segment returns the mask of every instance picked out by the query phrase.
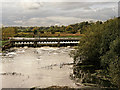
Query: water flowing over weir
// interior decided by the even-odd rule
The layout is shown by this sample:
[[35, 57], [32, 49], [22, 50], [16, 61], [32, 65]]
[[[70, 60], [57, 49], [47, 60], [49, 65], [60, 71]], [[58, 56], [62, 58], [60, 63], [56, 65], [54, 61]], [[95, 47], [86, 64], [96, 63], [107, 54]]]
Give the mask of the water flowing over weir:
[[9, 49], [7, 48], [14, 47], [22, 47], [26, 46], [31, 47], [35, 47], [50, 46], [55, 47], [70, 46], [77, 46], [79, 42], [80, 38], [21, 38], [17, 37], [19, 38], [10, 38], [9, 42], [7, 42], [4, 46], [3, 44], [2, 50]]
[[22, 48], [14, 48], [15, 50], [16, 51], [8, 52], [3, 56], [2, 57], [2, 72], [0, 72], [0, 74], [2, 77], [2, 88], [25, 88], [38, 87], [42, 88], [52, 86], [67, 86], [75, 88], [79, 87], [75, 85], [74, 80], [73, 82], [70, 78], [70, 74], [72, 73], [72, 65], [66, 65], [69, 63], [73, 63], [73, 60], [74, 59], [70, 58], [69, 53], [71, 50], [75, 50], [73, 48], [65, 47], [59, 47], [61, 48], [55, 47], [49, 47], [33, 48], [29, 48], [26, 47]]

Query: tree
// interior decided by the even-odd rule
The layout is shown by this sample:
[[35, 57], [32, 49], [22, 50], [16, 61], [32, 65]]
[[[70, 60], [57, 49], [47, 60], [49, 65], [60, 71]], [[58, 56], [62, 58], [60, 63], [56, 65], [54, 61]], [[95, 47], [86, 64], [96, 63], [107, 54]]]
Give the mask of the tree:
[[68, 25], [65, 29], [66, 32], [71, 33], [71, 32], [73, 29], [73, 27], [69, 25], [69, 27]]
[[[120, 28], [118, 28], [120, 20], [119, 18], [114, 18], [116, 19], [110, 19], [103, 23], [99, 22], [99, 21], [89, 26], [85, 27], [85, 30], [84, 35], [80, 40], [79, 46], [78, 47], [72, 54], [72, 55], [74, 59], [74, 63], [75, 63], [77, 67], [74, 68], [74, 72], [75, 76], [79, 78], [81, 77], [80, 73], [81, 69], [81, 66], [84, 66], [85, 70], [88, 71], [91, 73], [91, 75], [96, 72], [98, 75], [101, 76], [100, 81], [103, 80], [102, 82], [107, 80], [111, 83], [119, 87], [120, 89], [120, 78], [119, 80], [120, 74]], [[101, 73], [99, 73], [95, 71], [98, 70], [102, 70]], [[92, 69], [92, 72], [89, 71]], [[97, 76], [94, 77], [97, 78]], [[111, 84], [108, 85], [111, 86]], [[89, 68], [87, 67], [90, 66]], [[105, 78], [102, 78], [103, 77]]]
[[17, 29], [12, 27], [6, 27], [8, 28], [4, 28], [2, 31], [2, 38], [4, 39], [8, 39], [8, 37], [14, 37], [17, 33]]
[[38, 34], [37, 33], [38, 28], [36, 27], [32, 29], [34, 36], [33, 37]]
[[102, 61], [102, 65], [105, 67], [109, 67], [107, 68], [105, 68], [109, 74], [111, 78], [111, 82], [116, 85], [120, 88], [120, 77], [119, 79], [120, 75], [120, 38], [117, 37], [114, 41], [110, 43], [110, 50], [105, 53], [107, 54], [105, 54], [101, 57]]

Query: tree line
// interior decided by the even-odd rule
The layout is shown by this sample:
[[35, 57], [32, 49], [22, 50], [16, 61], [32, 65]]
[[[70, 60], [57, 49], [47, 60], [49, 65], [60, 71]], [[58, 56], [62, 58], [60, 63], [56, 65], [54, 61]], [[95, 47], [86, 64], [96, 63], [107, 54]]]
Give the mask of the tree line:
[[56, 36], [55, 34], [57, 33], [59, 37], [60, 34], [64, 34], [65, 37], [65, 34], [83, 34], [85, 30], [85, 28], [95, 23], [91, 22], [85, 21], [87, 22], [84, 22], [73, 24], [67, 26], [61, 25], [63, 26], [56, 26], [58, 25], [46, 27], [41, 26], [41, 27], [36, 26], [34, 27], [21, 27], [23, 26], [17, 27], [19, 26], [14, 27], [10, 26], [12, 27], [4, 27], [3, 25], [2, 29], [2, 33], [3, 39], [7, 39], [9, 37], [28, 37], [43, 36], [41, 35], [45, 36], [45, 34], [47, 35], [52, 34]]

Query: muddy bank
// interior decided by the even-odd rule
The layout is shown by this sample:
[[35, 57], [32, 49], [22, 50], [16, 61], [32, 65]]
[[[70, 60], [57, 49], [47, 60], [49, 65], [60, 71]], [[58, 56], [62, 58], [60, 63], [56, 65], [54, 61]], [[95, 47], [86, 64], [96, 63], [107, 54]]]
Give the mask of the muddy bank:
[[103, 87], [105, 88], [93, 87], [83, 87], [77, 88], [73, 88], [66, 86], [49, 86], [51, 87], [44, 88], [40, 88], [34, 87], [27, 90], [119, 90], [115, 88], [114, 88], [110, 89], [112, 88], [107, 88]]

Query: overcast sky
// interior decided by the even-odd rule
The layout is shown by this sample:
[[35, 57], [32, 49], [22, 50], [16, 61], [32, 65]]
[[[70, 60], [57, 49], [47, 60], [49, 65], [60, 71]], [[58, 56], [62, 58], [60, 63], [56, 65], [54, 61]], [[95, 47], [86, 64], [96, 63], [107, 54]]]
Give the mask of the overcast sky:
[[[89, 20], [95, 21], [100, 20], [104, 21], [108, 19], [113, 18], [118, 16], [118, 2], [114, 0], [114, 2], [109, 0], [106, 2], [100, 2], [97, 0], [92, 0], [95, 2], [84, 1], [83, 3], [83, 0], [74, 0], [70, 2], [70, 0], [68, 1], [59, 0], [56, 2], [53, 0], [51, 0], [52, 2], [46, 0], [46, 2], [34, 0], [35, 1], [31, 1], [29, 0], [29, 2], [24, 0], [19, 0], [19, 2], [16, 0], [11, 0], [11, 2], [7, 0], [3, 1], [5, 2], [2, 2], [2, 9], [0, 9], [3, 12], [0, 12], [2, 15], [0, 18], [4, 26], [43, 26], [60, 25], [65, 25], [82, 22], [83, 21], [91, 21]], [[58, 2], [59, 1], [61, 2]]]

